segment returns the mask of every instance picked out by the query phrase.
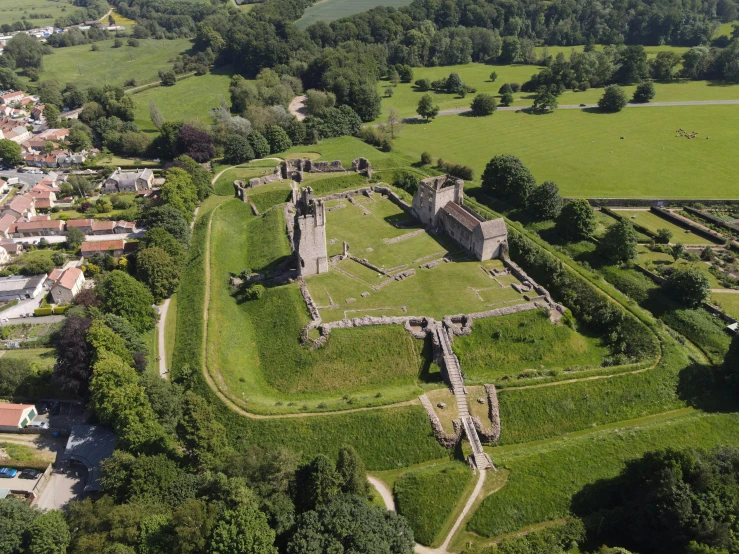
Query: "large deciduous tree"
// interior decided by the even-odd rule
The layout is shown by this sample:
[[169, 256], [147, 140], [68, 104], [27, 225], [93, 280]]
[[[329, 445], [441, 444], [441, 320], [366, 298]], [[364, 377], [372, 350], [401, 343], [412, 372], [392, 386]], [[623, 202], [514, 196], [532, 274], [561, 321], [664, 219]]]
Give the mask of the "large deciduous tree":
[[89, 318], [76, 315], [70, 315], [66, 317], [58, 336], [57, 347], [57, 361], [54, 367], [54, 382], [64, 391], [86, 398], [88, 393], [88, 385], [92, 370], [91, 366], [92, 362], [90, 358], [90, 348], [86, 340], [86, 336], [92, 322]]
[[157, 227], [163, 229], [172, 235], [183, 245], [187, 245], [190, 237], [190, 230], [188, 222], [181, 212], [169, 205], [162, 205], [150, 209], [145, 212], [143, 218], [147, 226], [151, 229]]
[[16, 142], [6, 139], [2, 139], [0, 142], [0, 157], [6, 165], [13, 166], [20, 164], [23, 160], [21, 146]]
[[230, 452], [223, 425], [216, 420], [211, 408], [203, 398], [189, 391], [184, 397], [183, 415], [178, 425], [177, 432], [181, 439], [185, 448], [188, 452], [193, 466], [204, 469], [216, 469], [221, 465]]
[[559, 215], [563, 206], [563, 201], [559, 193], [558, 185], [551, 181], [546, 181], [534, 189], [529, 196], [527, 208], [532, 218], [538, 221], [555, 220]]
[[491, 115], [497, 108], [497, 103], [494, 96], [487, 94], [481, 94], [476, 95], [472, 102], [470, 108], [473, 116], [484, 116]]
[[152, 306], [154, 300], [152, 295], [146, 286], [131, 276], [119, 270], [114, 270], [105, 278], [99, 286], [103, 305], [105, 311], [122, 317], [128, 320], [138, 332], [143, 333], [153, 328], [158, 317]]
[[619, 112], [625, 107], [628, 102], [626, 95], [623, 89], [617, 85], [609, 85], [605, 90], [603, 95], [598, 102], [598, 106], [602, 111], [611, 112]]
[[592, 208], [586, 199], [577, 199], [571, 201], [564, 205], [558, 218], [556, 227], [559, 233], [566, 238], [572, 240], [582, 240], [592, 235], [596, 227], [596, 219]]
[[689, 307], [694, 307], [698, 306], [707, 299], [710, 293], [710, 283], [708, 278], [700, 269], [692, 267], [678, 267], [672, 273], [667, 276], [664, 286], [665, 290], [674, 298], [678, 301]]
[[433, 100], [430, 94], [424, 94], [419, 101], [416, 112], [428, 122], [429, 121], [437, 116], [439, 112], [439, 106], [433, 104]]
[[520, 207], [525, 207], [530, 194], [536, 186], [536, 182], [532, 174], [519, 158], [512, 155], [505, 154], [493, 157], [487, 164], [482, 176], [482, 187], [487, 192], [497, 197], [508, 200]]
[[170, 296], [175, 290], [179, 282], [180, 274], [180, 269], [178, 264], [163, 249], [156, 247], [150, 247], [139, 251], [136, 256], [136, 277], [148, 287], [152, 294], [156, 303]]
[[607, 260], [612, 263], [623, 262], [633, 259], [637, 256], [637, 235], [632, 224], [627, 219], [621, 219], [615, 224], [609, 227], [605, 233], [600, 239], [598, 246], [599, 253]]

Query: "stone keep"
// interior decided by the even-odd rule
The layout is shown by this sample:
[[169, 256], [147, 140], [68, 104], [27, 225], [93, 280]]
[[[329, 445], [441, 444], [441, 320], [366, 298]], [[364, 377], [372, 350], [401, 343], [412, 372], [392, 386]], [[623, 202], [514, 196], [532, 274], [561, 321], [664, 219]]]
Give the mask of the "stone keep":
[[296, 205], [294, 224], [296, 250], [298, 254], [299, 262], [298, 273], [302, 276], [309, 276], [328, 272], [328, 261], [325, 226], [326, 220], [324, 202], [313, 198], [313, 191], [311, 187], [303, 188]]
[[413, 198], [412, 209], [414, 215], [426, 226], [434, 229], [443, 230], [459, 244], [479, 260], [485, 260], [503, 257], [507, 252], [507, 229], [503, 218], [488, 221], [484, 221], [463, 206], [463, 180], [446, 175], [424, 179], [419, 182], [417, 190]]

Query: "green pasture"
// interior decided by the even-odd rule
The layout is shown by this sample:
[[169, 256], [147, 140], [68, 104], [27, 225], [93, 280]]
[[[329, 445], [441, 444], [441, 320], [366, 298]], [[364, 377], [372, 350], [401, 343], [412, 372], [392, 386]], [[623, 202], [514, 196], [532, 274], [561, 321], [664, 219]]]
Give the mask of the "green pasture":
[[463, 493], [472, 479], [472, 473], [465, 463], [451, 461], [408, 471], [395, 481], [393, 489], [397, 511], [407, 519], [413, 531], [416, 542], [429, 546], [437, 542], [444, 525], [460, 501]]
[[178, 81], [174, 86], [166, 87], [157, 87], [144, 90], [134, 95], [136, 110], [135, 122], [140, 130], [157, 133], [156, 129], [150, 119], [150, 101], [154, 102], [160, 110], [166, 121], [198, 121], [209, 126], [213, 121], [209, 111], [215, 108], [230, 104], [229, 85], [231, 77], [230, 72], [218, 71], [200, 76], [194, 76]]
[[720, 445], [739, 445], [739, 414], [706, 414], [688, 409], [634, 421], [627, 421], [602, 429], [565, 436], [560, 440], [548, 440], [523, 445], [487, 449], [497, 466], [511, 471], [502, 489], [486, 498], [468, 523], [467, 530], [484, 537], [493, 537], [518, 530], [526, 526], [567, 516], [570, 512], [570, 504], [574, 496], [585, 487], [603, 479], [615, 477], [624, 466], [625, 462], [647, 452], [663, 448], [710, 448]]
[[282, 260], [289, 252], [282, 210], [275, 210], [263, 217], [254, 217], [248, 205], [234, 200], [223, 205], [213, 216], [211, 252], [211, 297], [207, 348], [209, 369], [222, 377], [232, 396], [254, 411], [281, 412], [307, 409], [314, 411], [343, 409], [409, 399], [420, 393], [421, 377], [428, 381], [429, 363], [422, 354], [423, 342], [414, 339], [400, 326], [339, 330], [333, 331], [326, 345], [316, 351], [301, 346], [299, 340], [301, 330], [310, 320], [297, 284], [268, 288], [260, 300], [246, 301], [233, 297], [228, 283], [229, 275], [248, 267], [255, 271], [260, 271]]
[[704, 237], [696, 235], [688, 229], [684, 228], [649, 210], [638, 210], [614, 209], [616, 213], [626, 218], [633, 223], [640, 225], [651, 231], [656, 233], [659, 229], [668, 229], [672, 234], [671, 243], [694, 244], [715, 244], [719, 241], [714, 241]]
[[304, 29], [314, 23], [321, 21], [330, 22], [345, 17], [366, 11], [377, 6], [385, 6], [398, 8], [410, 4], [410, 0], [321, 0], [307, 8], [301, 18], [296, 22], [296, 26], [300, 29]]
[[517, 373], [528, 369], [557, 371], [559, 370], [600, 366], [604, 357], [609, 355], [609, 350], [600, 344], [600, 340], [583, 335], [565, 326], [551, 323], [547, 313], [538, 310], [498, 317], [476, 320], [471, 335], [455, 338], [453, 345], [469, 383], [490, 383], [504, 376], [515, 377]]
[[[432, 81], [446, 77], [453, 72], [459, 74], [464, 83], [478, 89], [475, 94], [469, 94], [463, 98], [456, 94], [428, 92], [441, 110], [460, 109], [468, 109], [474, 95], [480, 93], [493, 94], [499, 99], [498, 91], [504, 83], [514, 83], [523, 84], [542, 68], [538, 66], [517, 64], [509, 65], [492, 65], [476, 63], [461, 65], [413, 68], [413, 82], [400, 84], [393, 88], [392, 97], [385, 96], [385, 91], [391, 84], [387, 81], [379, 81], [378, 87], [382, 100], [382, 112], [376, 121], [382, 122], [386, 121], [390, 108], [395, 108], [401, 117], [415, 116], [419, 99], [426, 93], [418, 91], [414, 84], [417, 79], [426, 78]], [[656, 96], [654, 101], [682, 101], [739, 99], [739, 86], [706, 81], [681, 81], [672, 83], [660, 82], [655, 83]], [[582, 92], [566, 91], [558, 99], [559, 105], [595, 104], [603, 93], [603, 88], [593, 88]], [[515, 100], [512, 106], [523, 108], [532, 105], [533, 93], [519, 92], [513, 94]], [[666, 47], [648, 47], [646, 51], [655, 56], [657, 51], [668, 50], [682, 54], [688, 48]], [[555, 56], [561, 50], [569, 59], [570, 47], [548, 47], [549, 53]], [[629, 99], [633, 94], [635, 86], [624, 87]], [[492, 71], [498, 74], [495, 83], [488, 80]]]
[[[0, 0], [0, 25], [9, 24], [25, 19], [37, 27], [42, 27], [52, 25], [57, 18], [67, 13], [71, 13], [78, 8], [71, 3], [64, 0]], [[31, 20], [30, 15], [38, 15], [51, 16]]]
[[[53, 49], [51, 54], [44, 57], [40, 81], [55, 79], [62, 83], [73, 82], [82, 87], [102, 86], [106, 84], [122, 86], [128, 79], [135, 78], [138, 84], [157, 82], [159, 70], [169, 70], [177, 56], [191, 48], [191, 41], [187, 39], [164, 40], [142, 39], [138, 48], [125, 45], [119, 48], [113, 48], [113, 39], [94, 43], [99, 46], [100, 51], [94, 52], [89, 44]], [[148, 100], [146, 113], [148, 117]]]
[[[539, 181], [552, 180], [558, 184], [563, 195], [574, 197], [672, 198], [731, 198], [736, 196], [735, 176], [739, 168], [739, 160], [734, 154], [734, 146], [739, 138], [739, 127], [732, 124], [737, 114], [737, 106], [684, 106], [659, 108], [627, 109], [613, 115], [589, 110], [561, 110], [545, 115], [534, 115], [529, 113], [499, 112], [489, 117], [477, 118], [455, 115], [440, 117], [428, 124], [407, 124], [395, 142], [396, 149], [417, 160], [424, 151], [453, 162], [472, 166], [476, 176], [480, 176], [488, 161], [497, 154], [512, 154], [521, 158]], [[676, 138], [675, 131], [680, 128], [698, 131], [699, 139]]]

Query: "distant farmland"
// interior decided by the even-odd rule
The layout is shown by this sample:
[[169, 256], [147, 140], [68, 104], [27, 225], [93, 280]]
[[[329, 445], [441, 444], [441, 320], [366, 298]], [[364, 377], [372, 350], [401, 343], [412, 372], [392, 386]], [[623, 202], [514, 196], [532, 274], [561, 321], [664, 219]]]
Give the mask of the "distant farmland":
[[304, 29], [315, 22], [322, 21], [330, 22], [337, 19], [366, 11], [374, 7], [383, 6], [399, 7], [409, 5], [412, 0], [322, 0], [307, 9], [301, 19], [296, 22], [297, 28]]

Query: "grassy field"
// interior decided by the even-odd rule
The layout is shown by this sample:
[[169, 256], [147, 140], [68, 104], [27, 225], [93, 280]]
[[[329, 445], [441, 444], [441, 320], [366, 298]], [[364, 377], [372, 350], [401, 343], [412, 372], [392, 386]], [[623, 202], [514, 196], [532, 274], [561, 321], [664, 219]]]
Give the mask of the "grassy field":
[[176, 293], [170, 298], [170, 304], [167, 312], [167, 316], [165, 322], [165, 360], [167, 368], [171, 368], [175, 343], [177, 324], [177, 297]]
[[735, 318], [739, 318], [739, 294], [731, 293], [719, 293], [713, 292], [711, 296], [713, 300], [717, 302], [723, 310], [729, 315]]
[[[89, 44], [62, 48], [53, 49], [53, 53], [45, 57], [40, 81], [55, 79], [62, 83], [73, 82], [82, 87], [100, 86], [107, 84], [122, 86], [128, 79], [135, 78], [138, 83], [148, 83], [158, 80], [158, 70], [170, 70], [175, 57], [191, 48], [191, 42], [186, 39], [165, 40], [145, 39], [140, 40], [140, 46], [136, 48], [125, 45], [120, 48], [113, 48], [113, 39], [95, 43], [100, 47], [100, 51], [94, 52]], [[146, 113], [148, 116], [148, 100]]]
[[492, 537], [518, 530], [525, 526], [569, 515], [571, 498], [585, 486], [617, 475], [627, 460], [640, 456], [645, 452], [665, 448], [699, 447], [708, 448], [724, 444], [739, 445], [738, 414], [708, 415], [688, 409], [678, 412], [635, 421], [628, 421], [600, 430], [572, 435], [557, 441], [546, 441], [513, 447], [495, 448], [488, 450], [498, 466], [510, 470], [509, 478], [502, 489], [485, 499], [468, 524], [468, 530], [485, 537]]
[[[462, 65], [413, 68], [413, 82], [401, 84], [393, 88], [393, 96], [385, 97], [385, 89], [391, 84], [387, 81], [380, 81], [377, 86], [382, 98], [382, 112], [376, 121], [386, 121], [390, 108], [395, 108], [402, 117], [415, 116], [419, 99], [424, 93], [417, 90], [413, 83], [418, 79], [426, 78], [432, 81], [448, 76], [452, 72], [458, 73], [465, 83], [477, 89], [477, 93], [492, 94], [499, 98], [498, 90], [505, 83], [524, 83], [540, 70], [538, 66], [517, 64], [511, 65], [491, 65], [476, 63]], [[655, 83], [656, 96], [654, 101], [679, 101], [733, 99], [739, 98], [739, 85], [727, 85], [706, 81], [684, 81], [677, 83]], [[594, 88], [581, 92], [567, 91], [558, 98], [559, 105], [595, 104], [603, 93], [603, 88]], [[431, 92], [434, 102], [441, 110], [454, 109], [468, 109], [475, 94], [468, 94], [464, 99], [455, 94]], [[513, 95], [515, 100], [512, 105], [516, 107], [526, 107], [532, 105], [533, 93], [520, 92]], [[559, 48], [549, 47], [549, 53], [553, 55], [562, 50], [568, 58], [571, 48], [565, 47]], [[633, 94], [635, 86], [624, 87], [629, 99]], [[489, 76], [494, 71], [499, 75], [494, 83], [489, 80]], [[665, 49], [681, 53], [687, 49], [665, 47]]]
[[191, 383], [195, 390], [206, 398], [213, 407], [218, 419], [225, 425], [230, 441], [236, 448], [243, 449], [253, 445], [285, 447], [302, 454], [306, 461], [321, 452], [335, 458], [341, 445], [353, 445], [370, 470], [385, 470], [403, 467], [448, 456], [447, 451], [438, 445], [431, 432], [425, 412], [419, 405], [336, 415], [285, 419], [255, 420], [246, 418], [228, 408], [218, 399], [202, 378], [203, 336], [203, 309], [205, 285], [205, 245], [209, 221], [214, 211], [229, 200], [222, 197], [213, 196], [203, 203], [198, 214], [178, 296], [178, 320], [173, 367], [175, 377], [186, 364], [196, 370]]
[[229, 93], [228, 89], [231, 77], [230, 72], [224, 71], [191, 77], [178, 81], [173, 87], [157, 87], [144, 90], [134, 95], [136, 110], [135, 122], [140, 130], [157, 134], [157, 130], [149, 118], [151, 100], [157, 105], [166, 121], [183, 121], [188, 122], [198, 120], [205, 124], [209, 125], [213, 122], [209, 111], [224, 104], [229, 105]]
[[522, 370], [531, 369], [561, 370], [570, 368], [600, 366], [604, 357], [609, 355], [609, 349], [600, 345], [600, 340], [585, 336], [563, 325], [554, 325], [549, 321], [548, 314], [536, 310], [506, 316], [475, 321], [472, 334], [468, 336], [455, 338], [453, 346], [470, 383], [490, 383], [504, 376], [514, 376]]
[[228, 281], [229, 274], [241, 272], [246, 266], [258, 272], [289, 254], [282, 210], [276, 210], [261, 218], [253, 217], [248, 206], [233, 199], [222, 207], [214, 215], [212, 245], [212, 277], [208, 343], [209, 368], [219, 372], [234, 397], [240, 399], [252, 410], [276, 412], [295, 411], [301, 409], [320, 410], [348, 408], [411, 398], [419, 393], [420, 375], [429, 369], [421, 355], [423, 343], [412, 338], [400, 326], [339, 330], [333, 331], [326, 346], [313, 352], [299, 345], [300, 330], [310, 321], [297, 284], [268, 288], [262, 300], [242, 302], [232, 297]]
[[723, 36], [731, 37], [735, 25], [739, 24], [739, 21], [733, 21], [735, 22], [724, 23], [719, 26], [714, 33], [713, 37], [715, 38]]
[[144, 333], [141, 337], [146, 345], [148, 351], [147, 366], [149, 371], [154, 372], [158, 374], [158, 363], [156, 359], [158, 356], [158, 336], [157, 329], [156, 327]]
[[[57, 18], [67, 13], [71, 13], [77, 8], [65, 0], [25, 0], [21, 1], [17, 0], [0, 0], [0, 25], [7, 24], [12, 24], [25, 18], [35, 26], [39, 27], [52, 25]], [[30, 15], [38, 15], [51, 16], [35, 19], [30, 19]]]
[[619, 209], [614, 211], [618, 214], [626, 218], [630, 221], [643, 227], [653, 232], [657, 232], [660, 229], [668, 229], [672, 234], [671, 243], [693, 244], [717, 244], [719, 241], [713, 241], [701, 236], [696, 235], [689, 230], [677, 225], [655, 213], [648, 210], [633, 210]]
[[3, 358], [8, 359], [18, 359], [27, 361], [39, 369], [51, 369], [56, 362], [56, 350], [53, 348], [32, 348], [28, 349], [20, 349], [4, 351]]
[[454, 510], [463, 492], [472, 478], [472, 474], [468, 466], [459, 462], [446, 462], [429, 467], [412, 470], [404, 474], [395, 482], [393, 490], [396, 502], [397, 511], [407, 519], [413, 530], [416, 542], [426, 545], [434, 544], [445, 523]]
[[328, 22], [355, 14], [363, 12], [377, 6], [401, 7], [410, 4], [411, 0], [321, 0], [306, 9], [301, 19], [296, 22], [296, 26], [301, 29], [304, 29], [315, 22], [322, 21]]
[[[736, 196], [735, 175], [739, 167], [739, 159], [732, 155], [734, 145], [739, 136], [739, 127], [728, 124], [736, 115], [736, 106], [688, 106], [658, 108], [626, 109], [616, 115], [579, 110], [562, 110], [546, 115], [534, 115], [526, 113], [500, 112], [485, 118], [458, 116], [443, 116], [428, 124], [407, 125], [395, 142], [396, 149], [416, 159], [425, 151], [453, 162], [472, 166], [478, 177], [494, 154], [516, 154], [531, 169], [538, 181], [553, 180], [558, 184], [563, 195], [574, 197], [673, 198], [731, 198]], [[675, 138], [675, 130], [679, 128], [696, 130], [701, 134], [697, 140]]]

